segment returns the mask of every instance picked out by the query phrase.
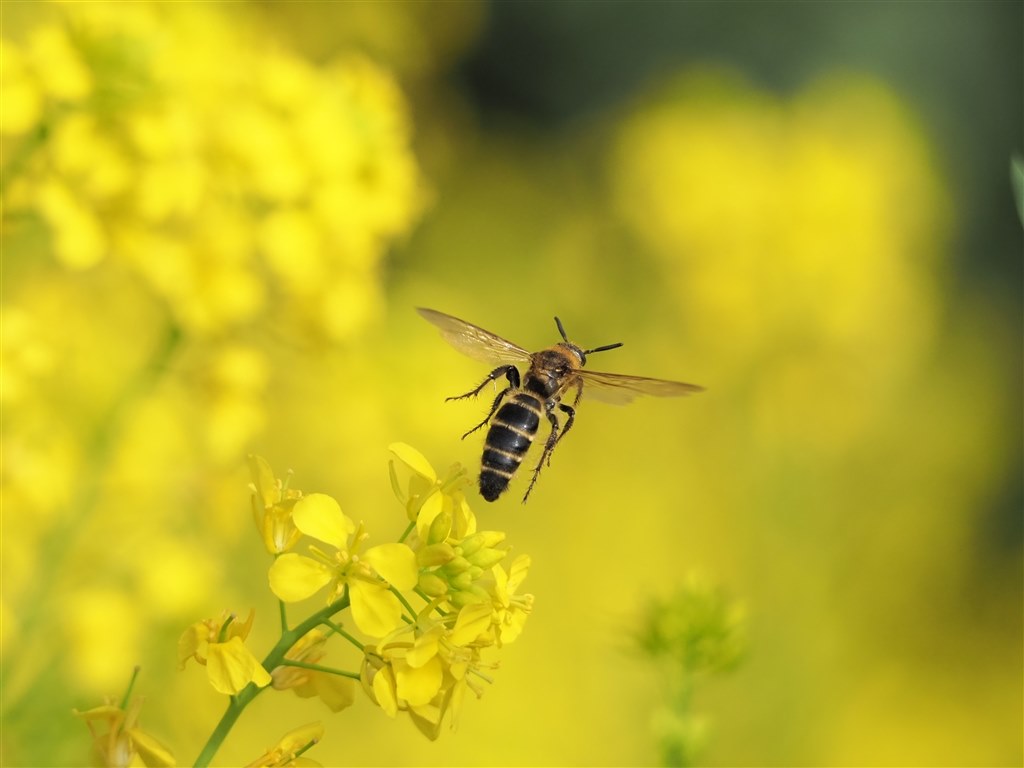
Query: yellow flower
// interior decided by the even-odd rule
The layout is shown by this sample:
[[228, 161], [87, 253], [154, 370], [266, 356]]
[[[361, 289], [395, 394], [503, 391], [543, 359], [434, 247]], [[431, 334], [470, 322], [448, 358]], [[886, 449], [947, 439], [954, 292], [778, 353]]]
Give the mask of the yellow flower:
[[189, 658], [193, 658], [200, 664], [206, 667], [210, 684], [219, 692], [232, 695], [239, 694], [250, 682], [261, 688], [271, 683], [271, 676], [243, 642], [250, 632], [254, 618], [252, 609], [245, 623], [234, 622], [234, 615], [226, 615], [219, 621], [208, 619], [195, 623], [186, 630], [179, 640], [178, 649], [179, 662], [182, 669]]
[[402, 624], [402, 604], [389, 590], [390, 585], [404, 591], [416, 586], [418, 574], [415, 555], [407, 545], [397, 543], [383, 544], [361, 553], [362, 545], [367, 537], [342, 511], [334, 499], [323, 494], [309, 494], [295, 504], [292, 515], [299, 531], [333, 547], [335, 551], [331, 553], [310, 545], [311, 558], [290, 552], [280, 556], [270, 568], [269, 577], [272, 590], [284, 602], [295, 602], [305, 599], [328, 586], [328, 604], [333, 603], [347, 590], [354, 620], [359, 629], [370, 636], [383, 637]]
[[[142, 702], [142, 698], [135, 698], [126, 710], [111, 702], [82, 712], [73, 709], [74, 714], [85, 721], [94, 738], [93, 745], [98, 763], [102, 765], [119, 768], [137, 764], [136, 757], [140, 758], [146, 766], [173, 766], [178, 764], [171, 752], [152, 736], [141, 730], [138, 723]], [[100, 725], [106, 725], [106, 730], [101, 730]]]
[[269, 464], [260, 456], [250, 455], [248, 459], [252, 480], [252, 509], [255, 523], [260, 533], [267, 551], [271, 554], [279, 554], [290, 550], [302, 535], [292, 520], [292, 511], [295, 504], [302, 496], [301, 491], [287, 488], [286, 482], [276, 478]]
[[[417, 531], [421, 540], [428, 543], [446, 538], [450, 534], [460, 538], [476, 532], [476, 519], [466, 501], [463, 489], [469, 484], [465, 470], [458, 464], [454, 464], [443, 478], [439, 478], [438, 474], [424, 456], [414, 448], [404, 443], [398, 442], [389, 445], [388, 450], [412, 473], [403, 491], [393, 460], [389, 464], [393, 493], [405, 507], [409, 520], [416, 522]], [[433, 537], [429, 533], [439, 517], [447, 529], [444, 537], [439, 537], [436, 528]]]
[[247, 768], [276, 768], [288, 766], [319, 766], [319, 763], [299, 755], [320, 741], [324, 734], [324, 727], [318, 722], [302, 726], [287, 733], [275, 746], [270, 748], [261, 756], [247, 766]]
[[507, 574], [500, 564], [494, 566], [492, 572], [495, 580], [494, 589], [494, 624], [496, 644], [500, 646], [514, 641], [521, 633], [527, 617], [532, 610], [534, 599], [533, 594], [519, 595], [514, 594], [525, 578], [531, 562], [530, 556], [520, 555], [513, 561]]
[[[274, 669], [271, 674], [273, 687], [279, 690], [292, 689], [301, 698], [319, 697], [334, 712], [338, 712], [350, 706], [354, 700], [354, 681], [345, 677], [318, 670], [301, 667], [283, 665]], [[313, 629], [301, 638], [286, 654], [285, 659], [311, 664], [318, 664], [325, 654], [323, 647], [328, 639], [321, 630]]]

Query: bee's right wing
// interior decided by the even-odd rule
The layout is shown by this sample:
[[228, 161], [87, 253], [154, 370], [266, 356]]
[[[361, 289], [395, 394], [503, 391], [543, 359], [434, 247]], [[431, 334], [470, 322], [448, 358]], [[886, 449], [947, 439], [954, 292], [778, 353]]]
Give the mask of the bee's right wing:
[[490, 363], [515, 363], [530, 362], [531, 354], [524, 349], [504, 339], [477, 326], [446, 314], [428, 308], [416, 308], [420, 315], [439, 328], [443, 337], [457, 350], [478, 361]]

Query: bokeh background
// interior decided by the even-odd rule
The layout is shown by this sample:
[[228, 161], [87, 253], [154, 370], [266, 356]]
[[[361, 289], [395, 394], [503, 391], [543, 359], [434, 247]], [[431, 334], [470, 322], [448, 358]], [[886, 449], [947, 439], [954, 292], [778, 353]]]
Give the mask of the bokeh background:
[[[286, 693], [267, 693], [245, 714], [217, 759], [227, 765], [251, 761], [288, 729], [321, 718], [328, 734], [310, 755], [329, 765], [657, 765], [666, 731], [682, 728], [700, 762], [717, 765], [1020, 765], [1022, 761], [1022, 232], [1008, 179], [1011, 154], [1022, 150], [1024, 6], [1019, 3], [17, 3], [0, 5], [3, 271], [2, 762], [6, 765], [76, 765], [88, 762], [88, 733], [69, 713], [122, 694], [133, 664], [142, 664], [143, 725], [191, 763], [224, 707], [198, 669], [176, 670], [175, 641], [188, 624], [226, 609], [258, 611], [251, 645], [260, 656], [274, 639], [276, 608], [266, 584], [267, 559], [250, 520], [245, 455], [257, 451], [304, 490], [330, 493], [382, 543], [405, 527], [388, 482], [386, 445], [397, 439], [416, 445], [437, 466], [477, 464], [481, 439], [458, 440], [487, 404], [442, 401], [475, 385], [487, 370], [452, 350], [412, 309], [424, 305], [457, 315], [534, 349], [556, 341], [555, 313], [581, 345], [625, 344], [590, 361], [602, 369], [702, 383], [705, 394], [620, 408], [588, 402], [524, 507], [522, 479], [494, 505], [473, 499], [482, 527], [506, 530], [518, 553], [531, 554], [535, 611], [481, 701], [468, 701], [458, 730], [429, 743], [404, 718], [393, 722], [363, 697], [341, 715]], [[634, 637], [647, 606], [700, 584], [742, 616], [743, 657], [731, 672], [694, 680], [682, 719], [673, 716], [672, 672], [639, 651]]]

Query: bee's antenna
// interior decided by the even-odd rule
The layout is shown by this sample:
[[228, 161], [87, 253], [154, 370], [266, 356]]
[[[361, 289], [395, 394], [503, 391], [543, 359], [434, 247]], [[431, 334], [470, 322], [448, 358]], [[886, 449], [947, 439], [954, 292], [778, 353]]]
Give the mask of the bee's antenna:
[[616, 343], [602, 346], [597, 348], [583, 351], [586, 356], [587, 355], [598, 352], [605, 351], [617, 348], [623, 346], [623, 343], [619, 342], [621, 343]]
[[563, 325], [559, 318], [555, 315], [555, 321], [559, 331], [562, 337], [565, 342], [569, 343], [569, 341]]

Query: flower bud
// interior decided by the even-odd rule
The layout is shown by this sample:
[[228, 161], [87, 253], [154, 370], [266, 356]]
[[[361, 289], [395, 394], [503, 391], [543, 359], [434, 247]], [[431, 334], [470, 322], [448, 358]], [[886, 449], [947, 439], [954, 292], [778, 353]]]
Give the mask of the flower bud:
[[446, 564], [456, 557], [455, 550], [446, 542], [443, 541], [436, 544], [430, 544], [420, 549], [417, 553], [417, 564], [421, 567], [431, 567]]
[[423, 573], [419, 575], [418, 586], [423, 592], [432, 597], [438, 597], [444, 595], [448, 592], [448, 583], [433, 573]]
[[503, 560], [507, 554], [507, 550], [498, 550], [490, 548], [484, 548], [479, 550], [471, 555], [467, 555], [467, 560], [474, 565], [484, 570], [488, 569], [492, 567]]
[[463, 573], [471, 568], [472, 564], [463, 557], [456, 556], [440, 568], [447, 574], [452, 575], [456, 575]]
[[468, 557], [483, 548], [492, 548], [505, 539], [506, 533], [497, 531], [483, 531], [467, 536], [459, 545], [462, 554]]

